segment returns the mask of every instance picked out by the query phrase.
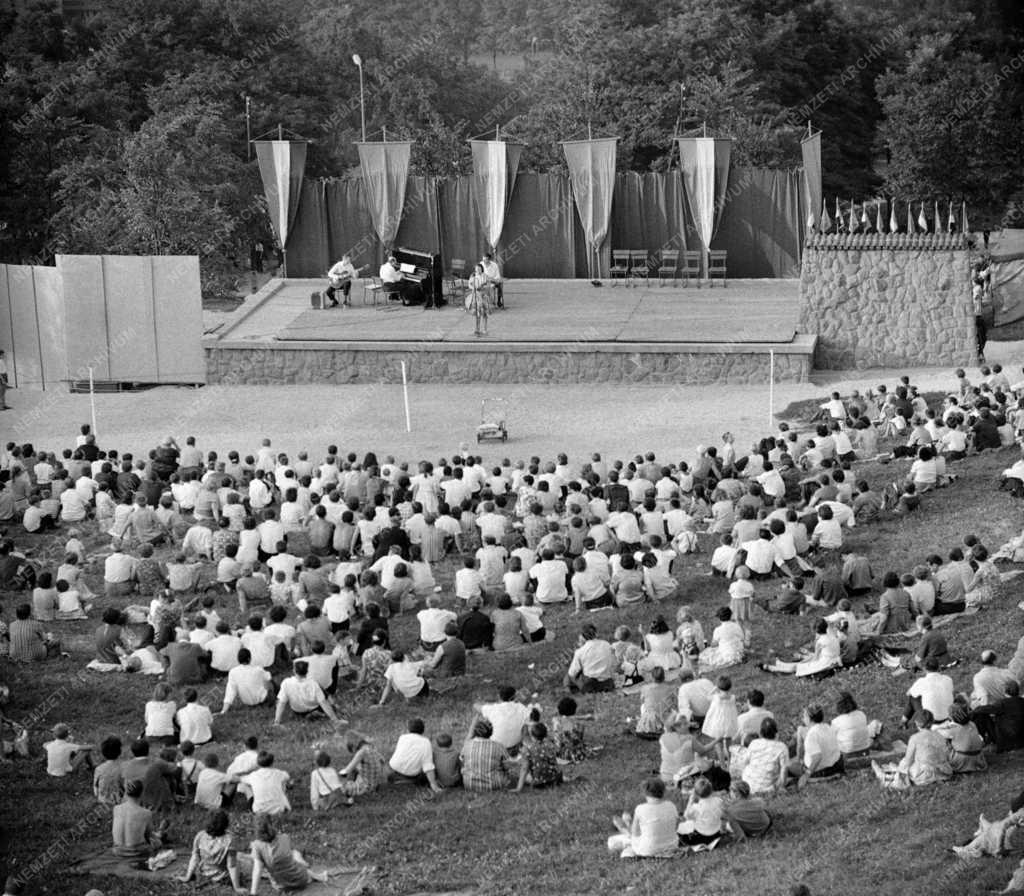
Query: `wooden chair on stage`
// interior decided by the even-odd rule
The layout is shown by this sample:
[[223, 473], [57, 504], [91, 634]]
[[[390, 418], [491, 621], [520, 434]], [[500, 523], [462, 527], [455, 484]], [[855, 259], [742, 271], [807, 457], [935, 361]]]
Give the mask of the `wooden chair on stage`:
[[363, 290], [362, 303], [366, 306], [368, 295], [372, 300], [372, 305], [377, 306], [378, 298], [382, 291], [382, 283], [379, 277], [368, 277], [362, 279]]
[[466, 263], [464, 259], [452, 259], [450, 268], [444, 279], [444, 287], [447, 288], [449, 297], [452, 302], [467, 288]]
[[612, 286], [614, 286], [616, 276], [620, 277], [624, 280], [625, 285], [629, 285], [630, 275], [631, 270], [630, 267], [631, 254], [629, 250], [612, 250], [612, 264], [610, 268], [610, 274]]
[[656, 271], [659, 281], [659, 287], [663, 285], [667, 278], [673, 286], [677, 279], [677, 275], [679, 250], [663, 250], [660, 255], [660, 260]]
[[708, 275], [709, 287], [713, 285], [713, 278], [717, 275], [721, 276], [723, 287], [727, 286], [727, 250], [711, 250], [709, 253], [709, 260]]
[[683, 251], [683, 264], [682, 273], [684, 285], [688, 285], [691, 275], [696, 281], [697, 287], [700, 288], [701, 262], [701, 257], [702, 253], [699, 251]]
[[648, 254], [646, 250], [630, 250], [630, 275], [634, 280], [641, 279], [649, 283], [650, 273], [650, 262]]

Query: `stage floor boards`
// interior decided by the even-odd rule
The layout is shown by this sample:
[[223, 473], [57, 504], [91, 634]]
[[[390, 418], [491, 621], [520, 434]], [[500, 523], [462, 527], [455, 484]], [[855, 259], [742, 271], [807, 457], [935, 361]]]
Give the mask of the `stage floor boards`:
[[[489, 332], [490, 341], [540, 343], [593, 342], [652, 343], [791, 343], [797, 328], [799, 284], [798, 280], [742, 280], [714, 288], [605, 285], [599, 288], [586, 281], [510, 281], [505, 292], [506, 309], [491, 314]], [[439, 311], [397, 305], [364, 305], [362, 285], [352, 287], [352, 308], [310, 309], [309, 295], [325, 284], [312, 280], [287, 280], [245, 321], [218, 334], [223, 339], [267, 339], [310, 342], [474, 342], [474, 319], [459, 307], [447, 306]]]

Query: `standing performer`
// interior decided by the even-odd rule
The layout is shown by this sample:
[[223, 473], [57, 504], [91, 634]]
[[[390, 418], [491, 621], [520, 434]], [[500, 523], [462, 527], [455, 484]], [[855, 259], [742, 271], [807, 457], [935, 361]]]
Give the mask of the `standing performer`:
[[484, 256], [481, 263], [483, 271], [494, 290], [497, 308], [504, 308], [503, 295], [503, 278], [499, 264], [495, 260], [492, 253], [488, 252]]
[[487, 293], [489, 282], [482, 264], [477, 264], [473, 273], [468, 280], [469, 292], [467, 298], [467, 310], [474, 314], [475, 320], [475, 336], [486, 336], [490, 308]]
[[344, 296], [343, 306], [351, 307], [350, 292], [352, 281], [359, 273], [361, 269], [356, 269], [351, 262], [350, 255], [346, 253], [327, 273], [330, 284], [324, 293], [330, 302], [332, 307], [337, 307], [339, 303], [336, 297], [336, 292], [340, 290]]

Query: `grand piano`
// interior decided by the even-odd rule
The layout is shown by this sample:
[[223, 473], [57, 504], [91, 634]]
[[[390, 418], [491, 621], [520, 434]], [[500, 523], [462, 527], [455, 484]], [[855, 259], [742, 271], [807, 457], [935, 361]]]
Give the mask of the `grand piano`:
[[404, 290], [404, 300], [410, 304], [424, 304], [428, 307], [440, 307], [444, 304], [443, 291], [443, 272], [441, 255], [403, 247], [396, 247], [391, 253], [400, 265], [404, 281], [411, 286]]

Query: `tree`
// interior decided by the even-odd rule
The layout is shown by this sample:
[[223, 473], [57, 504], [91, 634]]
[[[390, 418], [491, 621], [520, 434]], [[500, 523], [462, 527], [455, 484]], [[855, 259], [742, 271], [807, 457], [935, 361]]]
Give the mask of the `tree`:
[[1019, 188], [1022, 131], [1019, 107], [1015, 116], [1004, 105], [1004, 90], [997, 65], [972, 52], [963, 52], [953, 34], [936, 34], [920, 38], [902, 71], [891, 70], [879, 79], [878, 88], [885, 116], [878, 134], [890, 160], [885, 192], [906, 199], [952, 198], [969, 204], [975, 226], [996, 226], [1014, 189]]

